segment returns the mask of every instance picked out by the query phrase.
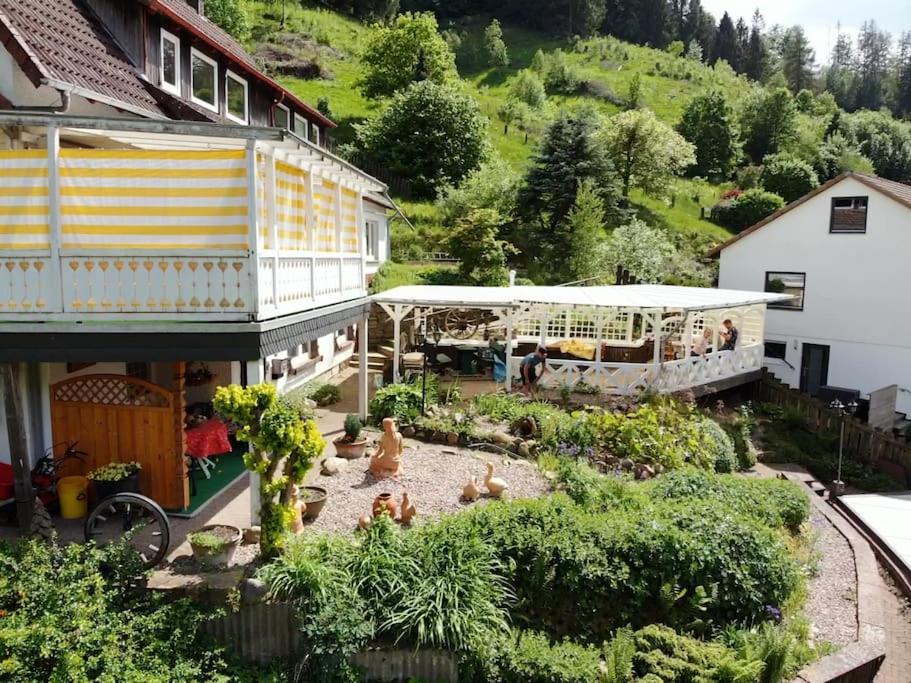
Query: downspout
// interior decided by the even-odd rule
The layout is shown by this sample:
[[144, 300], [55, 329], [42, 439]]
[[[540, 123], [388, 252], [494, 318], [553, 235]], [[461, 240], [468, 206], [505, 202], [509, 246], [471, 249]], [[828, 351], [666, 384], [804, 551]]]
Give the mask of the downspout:
[[59, 105], [37, 106], [16, 106], [12, 107], [13, 110], [18, 111], [41, 113], [67, 113], [70, 107], [71, 101], [71, 96], [70, 91], [61, 88], [57, 88], [61, 98], [61, 102]]

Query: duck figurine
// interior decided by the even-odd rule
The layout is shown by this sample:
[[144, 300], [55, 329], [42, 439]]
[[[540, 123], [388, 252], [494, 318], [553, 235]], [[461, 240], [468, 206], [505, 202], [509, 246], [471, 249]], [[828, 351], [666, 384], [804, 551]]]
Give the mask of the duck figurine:
[[403, 492], [400, 508], [400, 515], [399, 520], [404, 525], [410, 525], [413, 519], [416, 515], [417, 511], [414, 505], [410, 500], [408, 492]]
[[491, 496], [495, 498], [501, 498], [503, 494], [508, 488], [508, 484], [504, 479], [493, 476], [494, 472], [494, 466], [492, 462], [486, 463], [487, 471], [484, 481], [484, 484]]
[[371, 526], [373, 519], [371, 515], [365, 513], [360, 516], [358, 520], [358, 527], [363, 530], [367, 529]]
[[471, 476], [468, 483], [464, 487], [462, 493], [462, 499], [469, 502], [474, 502], [480, 497], [480, 491], [475, 477]]

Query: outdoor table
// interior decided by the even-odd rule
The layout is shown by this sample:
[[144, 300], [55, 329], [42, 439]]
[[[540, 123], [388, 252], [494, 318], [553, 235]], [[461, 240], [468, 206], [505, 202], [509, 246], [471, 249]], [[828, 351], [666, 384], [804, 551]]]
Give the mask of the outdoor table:
[[210, 460], [210, 456], [228, 453], [232, 451], [232, 447], [228, 437], [228, 429], [226, 424], [217, 418], [212, 418], [197, 426], [186, 429], [186, 454], [198, 463], [206, 478], [210, 478], [209, 469], [214, 467], [214, 463]]

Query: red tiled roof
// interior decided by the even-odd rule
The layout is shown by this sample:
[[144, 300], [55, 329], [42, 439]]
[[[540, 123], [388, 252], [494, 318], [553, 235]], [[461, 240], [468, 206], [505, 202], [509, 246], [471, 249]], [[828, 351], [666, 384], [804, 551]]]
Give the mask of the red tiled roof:
[[251, 76], [275, 90], [284, 101], [289, 101], [329, 128], [335, 128], [336, 124], [317, 110], [287, 90], [263, 73], [253, 59], [233, 37], [188, 5], [185, 0], [146, 0], [150, 9], [168, 17], [223, 54], [234, 61]]
[[79, 88], [85, 96], [123, 109], [150, 116], [165, 117], [156, 101], [147, 90], [135, 67], [98, 22], [78, 0], [0, 0], [0, 39], [37, 87], [47, 79]]

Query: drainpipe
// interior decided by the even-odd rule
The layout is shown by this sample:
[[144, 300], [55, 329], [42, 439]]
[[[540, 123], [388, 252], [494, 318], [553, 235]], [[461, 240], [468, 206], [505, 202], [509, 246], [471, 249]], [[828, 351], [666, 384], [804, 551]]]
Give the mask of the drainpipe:
[[18, 111], [42, 113], [65, 113], [69, 110], [71, 102], [71, 96], [70, 91], [61, 88], [57, 88], [61, 98], [61, 102], [59, 105], [39, 106], [16, 106], [12, 107], [13, 110]]

